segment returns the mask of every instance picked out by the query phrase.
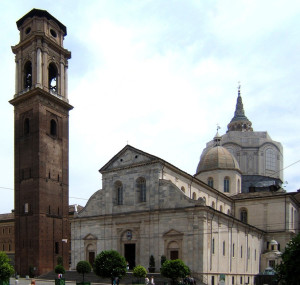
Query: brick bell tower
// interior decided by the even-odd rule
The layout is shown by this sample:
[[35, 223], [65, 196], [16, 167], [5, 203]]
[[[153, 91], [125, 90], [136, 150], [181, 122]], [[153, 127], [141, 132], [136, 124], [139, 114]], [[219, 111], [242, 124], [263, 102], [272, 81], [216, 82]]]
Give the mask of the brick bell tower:
[[16, 67], [15, 82], [15, 96], [10, 102], [14, 107], [14, 147], [15, 171], [14, 175], [15, 193], [15, 266], [16, 272], [22, 276], [29, 274], [39, 275], [53, 270], [57, 263], [57, 257], [62, 256], [64, 268], [68, 269], [69, 263], [69, 224], [68, 220], [69, 176], [69, 112], [73, 107], [68, 103], [67, 82], [68, 61], [71, 57], [71, 53], [63, 47], [63, 40], [67, 33], [66, 27], [45, 10], [34, 9], [17, 21], [17, 26], [20, 33], [20, 42], [11, 48], [15, 56]]

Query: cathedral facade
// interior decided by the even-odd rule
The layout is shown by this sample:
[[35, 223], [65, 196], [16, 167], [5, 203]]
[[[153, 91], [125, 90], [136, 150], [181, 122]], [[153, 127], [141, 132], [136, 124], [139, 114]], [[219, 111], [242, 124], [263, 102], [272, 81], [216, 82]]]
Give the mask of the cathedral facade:
[[[92, 195], [83, 210], [78, 213], [71, 223], [72, 251], [72, 269], [81, 260], [87, 260], [93, 263], [95, 256], [103, 250], [115, 249], [125, 256], [131, 268], [139, 264], [149, 268], [149, 257], [153, 255], [156, 262], [156, 269], [159, 273], [161, 255], [171, 259], [181, 258], [190, 268], [194, 276], [206, 284], [217, 284], [221, 279], [227, 284], [254, 284], [254, 276], [268, 267], [273, 267], [280, 261], [280, 250], [299, 231], [299, 192], [287, 193], [281, 188], [282, 174], [282, 148], [280, 143], [274, 142], [266, 133], [254, 132], [250, 122], [244, 114], [241, 95], [239, 91], [235, 114], [226, 134], [221, 136], [217, 133], [213, 141], [208, 143], [201, 156], [195, 175], [191, 175], [158, 157], [127, 145], [100, 169], [104, 187]], [[273, 168], [269, 170], [268, 148], [277, 153], [272, 164]]]

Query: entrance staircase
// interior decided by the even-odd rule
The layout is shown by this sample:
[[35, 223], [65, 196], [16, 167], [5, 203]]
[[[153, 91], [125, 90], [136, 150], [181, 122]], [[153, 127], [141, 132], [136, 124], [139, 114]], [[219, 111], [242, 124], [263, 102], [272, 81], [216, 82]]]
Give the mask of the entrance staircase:
[[[93, 284], [111, 284], [111, 280], [106, 278], [102, 278], [96, 275], [95, 273], [91, 272], [92, 273], [85, 274], [84, 278], [86, 282], [87, 281], [91, 282]], [[128, 272], [120, 281], [120, 285], [126, 284], [130, 285], [135, 284], [144, 284], [144, 279], [142, 278], [140, 283], [138, 279], [139, 278], [134, 277], [132, 273], [133, 272]], [[172, 285], [172, 283], [171, 279], [163, 277], [160, 273], [151, 273], [147, 275], [150, 280], [151, 275], [152, 276], [154, 277], [155, 285]], [[82, 275], [77, 273], [76, 271], [66, 271], [64, 275], [63, 273], [63, 277], [66, 281], [81, 282], [82, 280]], [[57, 274], [53, 271], [46, 274], [39, 276], [38, 279], [53, 280], [57, 278]], [[196, 285], [200, 285], [204, 284], [204, 283], [197, 281]]]

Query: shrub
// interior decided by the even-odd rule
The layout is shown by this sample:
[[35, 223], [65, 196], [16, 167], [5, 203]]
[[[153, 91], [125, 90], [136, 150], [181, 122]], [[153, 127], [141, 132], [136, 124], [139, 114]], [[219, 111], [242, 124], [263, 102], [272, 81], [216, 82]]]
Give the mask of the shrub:
[[91, 272], [92, 267], [91, 266], [89, 262], [87, 261], [80, 261], [77, 263], [76, 270], [80, 275], [81, 273], [83, 277], [83, 281], [81, 282], [84, 282], [84, 275]]
[[63, 265], [63, 260], [62, 256], [58, 256], [57, 259], [57, 265]]
[[64, 274], [65, 272], [65, 271], [64, 267], [60, 264], [56, 265], [56, 266], [54, 270], [56, 274]]
[[141, 265], [137, 265], [133, 270], [133, 276], [139, 278], [141, 278], [146, 277], [147, 273], [146, 269], [142, 266]]
[[114, 277], [118, 277], [120, 280], [126, 273], [126, 261], [124, 257], [120, 255], [117, 251], [113, 250], [109, 250], [107, 251], [103, 251], [99, 254], [96, 257], [93, 268], [96, 275], [97, 275], [103, 278], [110, 278], [113, 285], [113, 283]]
[[165, 255], [162, 255], [161, 258], [161, 267], [167, 259]]
[[14, 268], [10, 265], [10, 261], [6, 254], [4, 252], [0, 252], [0, 280], [3, 281], [7, 281], [14, 272]]
[[174, 260], [169, 260], [165, 261], [161, 269], [161, 274], [166, 277], [169, 278], [171, 278], [173, 282], [174, 285], [175, 283], [175, 281], [179, 278], [183, 278], [190, 274], [190, 270], [188, 266], [186, 266], [182, 260], [178, 259]]

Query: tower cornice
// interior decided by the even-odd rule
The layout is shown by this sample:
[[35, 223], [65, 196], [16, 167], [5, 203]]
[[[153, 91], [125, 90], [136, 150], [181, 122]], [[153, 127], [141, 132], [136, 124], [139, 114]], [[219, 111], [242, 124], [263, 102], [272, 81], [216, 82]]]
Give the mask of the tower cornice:
[[68, 59], [72, 58], [71, 57], [71, 52], [68, 50], [64, 48], [52, 40], [47, 37], [44, 32], [36, 32], [35, 34], [29, 37], [18, 44], [14, 46], [11, 47], [13, 53], [16, 54], [25, 47], [32, 45], [33, 41], [37, 43], [36, 47], [39, 47], [43, 49], [45, 46], [45, 44], [62, 54]]
[[73, 109], [74, 107], [67, 102], [57, 96], [53, 95], [50, 93], [38, 87], [37, 87], [28, 91], [23, 94], [17, 96], [8, 102], [14, 106], [16, 106], [22, 103], [35, 96], [40, 96], [52, 101], [59, 105], [65, 109], [69, 110], [68, 111]]

